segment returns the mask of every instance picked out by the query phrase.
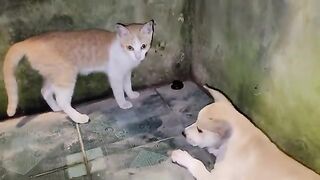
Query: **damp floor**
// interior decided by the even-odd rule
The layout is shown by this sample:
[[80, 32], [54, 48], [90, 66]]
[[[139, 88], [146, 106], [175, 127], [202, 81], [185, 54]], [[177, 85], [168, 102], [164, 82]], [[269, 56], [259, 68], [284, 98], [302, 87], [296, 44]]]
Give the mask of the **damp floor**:
[[[113, 98], [102, 100], [81, 105], [77, 108], [80, 112], [89, 114], [91, 120], [90, 123], [77, 125], [67, 118], [65, 114], [58, 112], [52, 112], [17, 118], [0, 122], [0, 180], [22, 180], [26, 179], [49, 180], [71, 179], [82, 180], [167, 180], [193, 180], [192, 176], [183, 168], [171, 162], [169, 157], [171, 151], [178, 148], [186, 150], [199, 159], [211, 170], [213, 166], [214, 157], [202, 149], [193, 147], [187, 144], [181, 133], [184, 128], [194, 122], [200, 109], [212, 101], [196, 84], [190, 81], [186, 81], [183, 88], [179, 90], [174, 90], [168, 85], [150, 88], [140, 91], [140, 97], [132, 101], [134, 107], [128, 110], [120, 110]], [[83, 141], [84, 153], [82, 153], [79, 138]]]

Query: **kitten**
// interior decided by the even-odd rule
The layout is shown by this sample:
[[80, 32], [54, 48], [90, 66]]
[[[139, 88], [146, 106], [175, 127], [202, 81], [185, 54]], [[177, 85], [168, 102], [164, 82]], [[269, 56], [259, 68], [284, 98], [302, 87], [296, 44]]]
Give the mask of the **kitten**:
[[154, 28], [153, 20], [143, 24], [130, 24], [128, 25], [116, 24], [116, 32], [112, 32], [101, 30], [88, 30], [57, 32], [52, 32], [33, 37], [17, 43], [12, 46], [6, 55], [4, 63], [4, 77], [5, 85], [8, 96], [8, 102], [7, 115], [12, 116], [15, 114], [18, 102], [18, 98], [17, 83], [15, 77], [15, 69], [21, 59], [26, 56], [32, 68], [38, 71], [43, 76], [43, 86], [41, 90], [42, 96], [53, 111], [64, 111], [75, 123], [85, 123], [89, 121], [89, 117], [76, 111], [71, 105], [71, 101], [76, 80], [78, 73], [86, 75], [93, 72], [103, 72], [107, 74], [116, 101], [121, 109], [127, 109], [132, 107], [132, 103], [125, 99], [124, 91], [130, 99], [138, 98], [139, 93], [132, 90], [131, 79], [131, 71], [143, 61], [147, 52], [150, 48], [153, 36]]

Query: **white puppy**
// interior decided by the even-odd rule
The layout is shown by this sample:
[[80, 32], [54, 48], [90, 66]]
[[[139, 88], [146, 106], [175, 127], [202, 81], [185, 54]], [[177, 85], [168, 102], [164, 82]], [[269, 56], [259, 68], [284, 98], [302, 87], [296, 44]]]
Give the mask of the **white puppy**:
[[216, 162], [214, 168], [210, 173], [206, 168], [202, 162], [194, 158], [187, 152], [180, 150], [173, 151], [171, 157], [173, 161], [187, 168], [190, 173], [198, 180], [288, 180], [320, 180], [320, 176], [311, 170], [291, 158], [281, 151], [257, 128], [243, 115], [235, 109], [229, 100], [221, 92], [205, 87], [215, 99], [215, 102], [203, 108], [199, 113], [197, 121], [192, 125], [186, 128], [183, 134], [191, 145], [203, 148], [207, 148], [208, 151], [216, 156]]

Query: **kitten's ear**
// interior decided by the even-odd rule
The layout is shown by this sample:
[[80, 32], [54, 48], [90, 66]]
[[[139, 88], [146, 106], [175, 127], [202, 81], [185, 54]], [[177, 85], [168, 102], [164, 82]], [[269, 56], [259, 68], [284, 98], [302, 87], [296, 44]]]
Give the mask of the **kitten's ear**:
[[129, 31], [123, 24], [117, 23], [115, 26], [117, 34], [121, 37], [125, 37], [125, 36], [129, 35], [130, 32]]
[[153, 33], [154, 29], [154, 20], [152, 20], [144, 24], [142, 28], [141, 27], [141, 32], [145, 34], [149, 34]]

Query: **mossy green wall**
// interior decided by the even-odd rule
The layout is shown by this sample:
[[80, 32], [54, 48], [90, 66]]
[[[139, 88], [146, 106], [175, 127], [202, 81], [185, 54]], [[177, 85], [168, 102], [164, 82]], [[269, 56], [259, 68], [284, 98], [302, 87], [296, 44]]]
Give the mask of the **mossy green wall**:
[[246, 114], [278, 145], [286, 152], [315, 170], [320, 172], [320, 78], [320, 32], [320, 1], [316, 0], [293, 1], [275, 0], [205, 0], [196, 2], [193, 29], [193, 59], [192, 64], [193, 74], [198, 81], [209, 84], [224, 91], [242, 111]]
[[[184, 0], [170, 0], [172, 1], [161, 0], [66, 0], [43, 1], [37, 0], [2, 0], [0, 7], [0, 66], [1, 70], [0, 79], [0, 119], [5, 118], [5, 111], [7, 103], [7, 97], [4, 88], [2, 69], [2, 63], [6, 52], [10, 44], [40, 33], [55, 30], [67, 30], [93, 28], [100, 28], [112, 30], [117, 22], [125, 23], [140, 22], [146, 22], [153, 18], [156, 22], [154, 39], [152, 48], [149, 53], [146, 61], [134, 72], [133, 83], [135, 87], [139, 87], [168, 82], [176, 78], [182, 79], [187, 77], [190, 71], [190, 60], [185, 55], [184, 39], [182, 36], [188, 25], [184, 20], [185, 5]], [[23, 62], [17, 69], [20, 100], [19, 101], [20, 112], [27, 114], [32, 112], [36, 112], [49, 109], [42, 99], [40, 94], [41, 82], [41, 77], [31, 70], [27, 62]], [[73, 101], [76, 102], [92, 99], [106, 95], [111, 95], [109, 84], [105, 76], [101, 74], [96, 74], [86, 77], [82, 77], [78, 80]]]
[[[53, 30], [62, 30], [92, 28], [103, 28], [112, 30], [115, 23], [143, 22], [152, 19], [156, 19], [154, 42], [146, 61], [135, 71], [133, 79], [135, 88], [165, 82], [169, 82], [175, 78], [182, 79], [188, 77], [192, 58], [192, 74], [198, 81], [212, 85], [224, 91], [244, 113], [250, 116], [259, 127], [263, 130], [285, 151], [307, 165], [320, 172], [320, 130], [319, 110], [320, 104], [320, 75], [318, 70], [320, 53], [320, 2], [316, 0], [297, 1], [293, 0], [203, 0], [199, 1], [169, 0], [68, 0], [42, 1], [38, 0], [2, 0], [0, 8], [0, 68], [2, 69], [3, 58], [10, 44], [40, 33]], [[23, 62], [17, 70], [20, 96], [20, 112], [28, 113], [48, 109], [40, 95], [41, 77], [31, 70], [27, 62]], [[75, 102], [92, 99], [106, 95], [111, 95], [109, 85], [105, 76], [100, 74], [96, 74], [86, 77], [79, 77], [74, 98]], [[1, 73], [0, 78], [0, 119], [4, 118], [7, 101]]]

